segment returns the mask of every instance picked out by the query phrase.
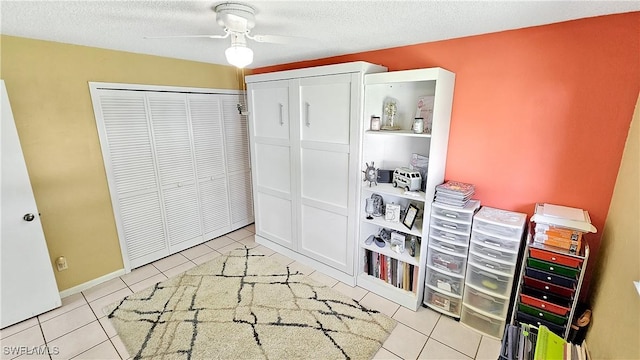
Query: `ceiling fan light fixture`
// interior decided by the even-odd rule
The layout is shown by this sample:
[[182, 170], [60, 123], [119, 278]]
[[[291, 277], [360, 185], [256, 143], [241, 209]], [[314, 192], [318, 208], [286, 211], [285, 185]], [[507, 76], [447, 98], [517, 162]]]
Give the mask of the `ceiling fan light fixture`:
[[233, 44], [228, 48], [225, 51], [226, 60], [231, 64], [239, 68], [243, 68], [253, 62], [253, 51], [245, 45], [235, 43], [237, 44]]

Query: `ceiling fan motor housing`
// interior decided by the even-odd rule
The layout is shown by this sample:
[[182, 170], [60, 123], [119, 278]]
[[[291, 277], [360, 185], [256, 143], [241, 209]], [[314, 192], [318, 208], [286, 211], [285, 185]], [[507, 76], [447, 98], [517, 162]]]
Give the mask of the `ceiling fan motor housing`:
[[233, 2], [219, 4], [213, 8], [216, 13], [216, 20], [219, 25], [222, 26], [229, 31], [237, 33], [245, 33], [252, 29], [255, 25], [255, 9], [249, 5]]

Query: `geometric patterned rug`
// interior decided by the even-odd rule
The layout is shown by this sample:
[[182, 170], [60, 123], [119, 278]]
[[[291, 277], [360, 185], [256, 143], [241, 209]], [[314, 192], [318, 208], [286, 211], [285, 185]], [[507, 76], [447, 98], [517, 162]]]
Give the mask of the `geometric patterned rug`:
[[106, 308], [105, 311], [133, 359], [368, 359], [376, 353], [397, 323], [385, 315], [362, 306], [357, 302], [251, 249], [245, 247], [237, 249], [132, 295]]

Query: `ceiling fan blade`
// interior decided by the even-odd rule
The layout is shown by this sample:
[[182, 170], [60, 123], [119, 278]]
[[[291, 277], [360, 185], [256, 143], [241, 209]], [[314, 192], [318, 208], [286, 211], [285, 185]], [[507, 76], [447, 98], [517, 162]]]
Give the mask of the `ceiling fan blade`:
[[273, 43], [280, 44], [288, 44], [296, 41], [297, 40], [293, 37], [288, 36], [272, 35], [247, 35], [248, 38], [257, 42]]
[[181, 38], [204, 38], [219, 39], [223, 39], [228, 37], [230, 33], [228, 33], [224, 35], [184, 35], [162, 36], [145, 36], [144, 39], [162, 39]]

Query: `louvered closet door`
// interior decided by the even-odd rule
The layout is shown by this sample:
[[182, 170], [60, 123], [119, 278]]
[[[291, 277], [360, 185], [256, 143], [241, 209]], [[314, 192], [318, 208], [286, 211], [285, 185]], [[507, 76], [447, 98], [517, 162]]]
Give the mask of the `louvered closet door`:
[[144, 94], [139, 92], [106, 90], [99, 90], [99, 104], [96, 115], [103, 118], [98, 122], [103, 144], [103, 152], [119, 236], [124, 245], [130, 267], [135, 268], [163, 257], [169, 255], [169, 249], [165, 232], [159, 186], [156, 176], [153, 157], [151, 134], [148, 122]]
[[244, 107], [244, 100], [242, 96], [238, 95], [220, 95], [223, 113], [226, 155], [226, 162], [228, 173], [229, 198], [230, 206], [232, 228], [235, 229], [254, 222], [252, 191], [251, 193], [251, 172], [249, 156], [248, 127], [247, 120], [245, 115], [240, 115], [237, 106], [240, 102]]
[[200, 193], [200, 199], [205, 241], [231, 231], [231, 218], [230, 214], [226, 174], [226, 165], [224, 155], [222, 109], [219, 95], [205, 94], [189, 94], [187, 96], [193, 135], [197, 174]]
[[353, 274], [353, 248], [355, 223], [351, 213], [355, 203], [353, 177], [350, 173], [350, 164], [358, 161], [354, 158], [357, 150], [350, 143], [357, 144], [355, 140], [351, 140], [356, 131], [352, 130], [352, 120], [357, 114], [356, 101], [351, 99], [353, 93], [357, 94], [351, 74], [312, 77], [301, 79], [299, 88], [300, 94], [300, 192], [299, 251], [349, 274]]
[[166, 93], [149, 93], [147, 97], [153, 132], [159, 177], [163, 196], [170, 252], [173, 253], [203, 242], [198, 194], [194, 162], [186, 97], [184, 94]]

